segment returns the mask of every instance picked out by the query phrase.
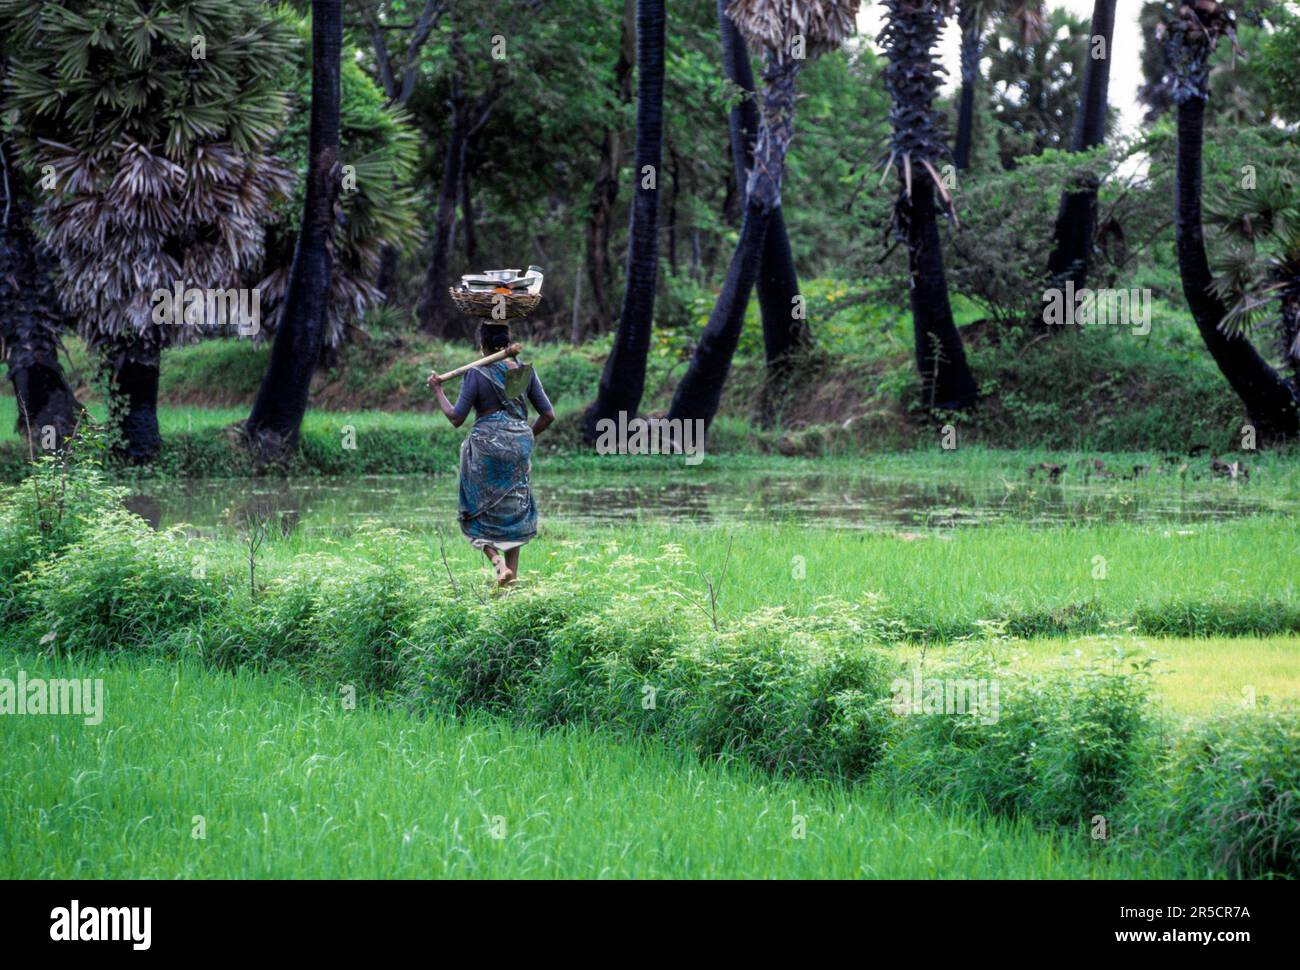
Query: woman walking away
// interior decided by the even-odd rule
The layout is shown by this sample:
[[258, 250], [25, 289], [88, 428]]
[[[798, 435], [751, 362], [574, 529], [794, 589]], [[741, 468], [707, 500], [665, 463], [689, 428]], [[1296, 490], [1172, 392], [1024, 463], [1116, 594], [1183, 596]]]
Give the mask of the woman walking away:
[[[524, 393], [508, 400], [505, 393], [505, 373], [522, 365], [509, 358], [491, 364], [477, 366], [465, 373], [456, 405], [448, 401], [437, 372], [429, 376], [428, 385], [435, 390], [441, 410], [455, 428], [461, 426], [472, 408], [476, 422], [460, 449], [459, 488], [459, 514], [461, 529], [470, 544], [484, 552], [495, 569], [498, 587], [508, 586], [518, 575], [519, 549], [536, 535], [538, 516], [529, 478], [534, 439], [554, 421], [554, 410], [535, 371]], [[509, 325], [484, 321], [479, 327], [478, 338], [483, 357], [504, 349], [511, 344]], [[529, 428], [526, 398], [538, 413], [538, 419]]]

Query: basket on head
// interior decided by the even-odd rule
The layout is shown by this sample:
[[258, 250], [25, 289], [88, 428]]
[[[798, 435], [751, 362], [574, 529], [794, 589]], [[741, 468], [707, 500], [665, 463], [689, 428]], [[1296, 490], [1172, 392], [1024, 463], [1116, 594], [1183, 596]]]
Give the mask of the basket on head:
[[449, 294], [461, 313], [471, 316], [491, 318], [499, 300], [504, 303], [504, 319], [528, 316], [540, 303], [542, 294], [524, 292], [507, 294], [484, 291], [472, 291], [449, 287]]

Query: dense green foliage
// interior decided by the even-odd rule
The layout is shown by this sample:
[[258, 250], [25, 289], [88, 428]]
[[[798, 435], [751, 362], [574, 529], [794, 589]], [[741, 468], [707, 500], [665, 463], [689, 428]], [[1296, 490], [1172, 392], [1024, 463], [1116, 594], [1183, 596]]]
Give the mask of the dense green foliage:
[[274, 200], [289, 189], [289, 175], [267, 149], [285, 120], [286, 100], [275, 75], [292, 44], [289, 30], [249, 0], [169, 0], [147, 10], [139, 5], [82, 0], [63, 4], [0, 3], [0, 26], [14, 41], [6, 47], [6, 130], [20, 149], [23, 170], [5, 174], [41, 182], [36, 222], [44, 242], [59, 258], [59, 299], [82, 333], [98, 343], [111, 338], [142, 344], [129, 350], [134, 357], [156, 357], [158, 345], [226, 324], [179, 314], [159, 327], [150, 294], [174, 286], [230, 287], [261, 261], [264, 229]]
[[[327, 346], [333, 348], [345, 340], [347, 326], [357, 326], [367, 310], [381, 305], [384, 295], [377, 286], [384, 247], [412, 253], [421, 237], [417, 194], [412, 186], [420, 141], [404, 110], [388, 106], [382, 91], [358, 63], [358, 52], [345, 44], [340, 71], [340, 147], [341, 179], [339, 226], [336, 232]], [[284, 16], [297, 37], [296, 56], [281, 63], [275, 81], [289, 95], [290, 112], [271, 150], [295, 172], [294, 190], [275, 206], [276, 224], [268, 231], [267, 256], [259, 277], [264, 309], [263, 330], [273, 332], [278, 324], [298, 233], [298, 218], [303, 209], [308, 161], [308, 137], [311, 82], [310, 21], [286, 12]]]
[[[986, 707], [957, 716], [897, 707], [899, 685], [910, 671], [889, 644], [909, 632], [875, 597], [821, 599], [801, 613], [775, 608], [719, 614], [716, 598], [688, 585], [683, 552], [669, 544], [656, 556], [609, 559], [570, 556], [544, 579], [503, 598], [485, 598], [465, 575], [440, 580], [427, 542], [396, 530], [365, 528], [344, 547], [296, 557], [271, 576], [248, 573], [247, 552], [234, 542], [188, 541], [179, 533], [154, 533], [141, 521], [113, 511], [115, 496], [104, 490], [92, 520], [74, 544], [47, 552], [6, 513], [0, 561], [30, 563], [20, 579], [10, 633], [45, 640], [52, 652], [85, 655], [107, 650], [194, 658], [217, 666], [289, 669], [420, 711], [489, 711], [526, 724], [599, 726], [625, 737], [651, 736], [711, 760], [740, 760], [778, 774], [849, 780], [880, 777], [1015, 817], [1086, 831], [1101, 814], [1114, 833], [1127, 832], [1142, 812], [1168, 819], [1164, 826], [1113, 840], [1139, 852], [1154, 839], [1180, 840], [1179, 810], [1218, 820], [1203, 852], [1184, 861], [1192, 870], [1245, 876], [1293, 872], [1295, 762], [1283, 754], [1296, 731], [1294, 710], [1281, 706], [1263, 721], [1237, 721], [1210, 743], [1195, 799], [1173, 804], [1162, 773], [1184, 757], [1146, 700], [1146, 665], [1115, 662], [1066, 672], [1014, 671], [972, 654], [923, 671], [925, 678], [976, 679], [1001, 685], [998, 717]], [[1226, 789], [1214, 779], [1230, 770], [1236, 781]]]

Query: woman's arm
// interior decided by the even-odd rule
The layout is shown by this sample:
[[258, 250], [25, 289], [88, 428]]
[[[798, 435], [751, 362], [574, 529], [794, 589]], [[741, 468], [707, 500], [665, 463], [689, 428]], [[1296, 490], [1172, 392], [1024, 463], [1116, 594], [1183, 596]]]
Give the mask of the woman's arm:
[[[453, 427], [461, 427], [468, 414], [468, 408], [461, 410], [450, 402], [446, 395], [441, 381], [435, 370], [428, 379], [427, 383], [430, 388], [434, 389], [441, 410]], [[474, 372], [470, 371], [463, 377], [460, 398], [465, 399]]]
[[534, 438], [551, 425], [555, 419], [554, 408], [546, 395], [535, 369], [530, 380], [527, 392], [530, 401], [538, 412], [538, 417], [532, 428]]

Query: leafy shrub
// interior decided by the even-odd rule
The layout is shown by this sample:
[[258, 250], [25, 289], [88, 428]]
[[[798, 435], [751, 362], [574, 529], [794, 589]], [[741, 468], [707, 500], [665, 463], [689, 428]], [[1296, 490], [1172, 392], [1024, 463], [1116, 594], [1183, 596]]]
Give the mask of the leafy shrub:
[[219, 585], [193, 575], [191, 562], [181, 537], [176, 531], [154, 532], [142, 519], [120, 508], [100, 512], [81, 537], [56, 558], [40, 561], [31, 573], [30, 585], [36, 623], [56, 633], [58, 643], [66, 650], [147, 650], [172, 632], [219, 608], [224, 596]]
[[659, 676], [667, 657], [694, 635], [679, 610], [665, 610], [660, 599], [648, 594], [617, 593], [599, 608], [573, 616], [550, 635], [550, 657], [533, 679], [525, 702], [530, 716], [544, 724], [585, 723], [602, 725], [623, 734], [656, 733], [674, 704]]
[[345, 573], [329, 575], [319, 582], [313, 596], [309, 643], [316, 649], [308, 655], [308, 667], [316, 674], [358, 687], [359, 691], [382, 693], [395, 688], [401, 676], [402, 655], [422, 606], [429, 596], [413, 574], [414, 565], [391, 562], [355, 564]]
[[960, 713], [912, 711], [903, 716], [884, 768], [902, 785], [1009, 815], [1019, 815], [1076, 828], [1098, 814], [1112, 818], [1129, 788], [1143, 751], [1149, 683], [1145, 661], [1125, 667], [1114, 661], [1098, 662], [1039, 675], [1028, 675], [999, 667], [990, 657], [974, 654], [926, 672], [926, 678], [957, 681], [984, 680], [998, 685], [996, 717], [985, 711]]
[[766, 769], [782, 773], [812, 775], [860, 775], [874, 763], [883, 749], [890, 719], [887, 708], [888, 686], [899, 669], [895, 658], [868, 648], [849, 649], [811, 631], [778, 610], [764, 610], [746, 617], [738, 631], [720, 633], [672, 656], [664, 670], [683, 707], [682, 719], [671, 728], [686, 745], [706, 755], [741, 756]]
[[545, 664], [550, 652], [550, 635], [567, 621], [574, 594], [539, 587], [515, 592], [507, 599], [471, 604], [459, 599], [436, 605], [417, 618], [411, 638], [413, 661], [421, 666], [416, 685], [425, 699], [458, 712], [476, 708], [499, 712], [508, 712], [527, 691], [530, 683]]
[[1154, 782], [1144, 811], [1139, 812], [1139, 830], [1147, 826], [1159, 841], [1193, 842], [1213, 871], [1243, 878], [1283, 875], [1294, 877], [1300, 869], [1300, 712], [1295, 709], [1272, 710], [1264, 709], [1216, 716], [1196, 728], [1180, 741], [1166, 771]]
[[337, 557], [325, 555], [306, 555], [295, 558], [288, 572], [272, 578], [256, 600], [250, 600], [244, 582], [231, 580], [236, 592], [221, 611], [206, 617], [186, 639], [194, 651], [207, 662], [226, 670], [246, 665], [265, 670], [295, 665], [305, 666], [318, 645], [316, 615], [320, 596], [318, 589], [322, 577], [344, 565]]
[[0, 490], [0, 622], [18, 619], [30, 611], [24, 575], [40, 562], [59, 554], [82, 537], [95, 517], [110, 509], [120, 507], [126, 490], [108, 483], [97, 463], [77, 460], [75, 456], [52, 456], [42, 458], [30, 466], [29, 474], [19, 486]]

